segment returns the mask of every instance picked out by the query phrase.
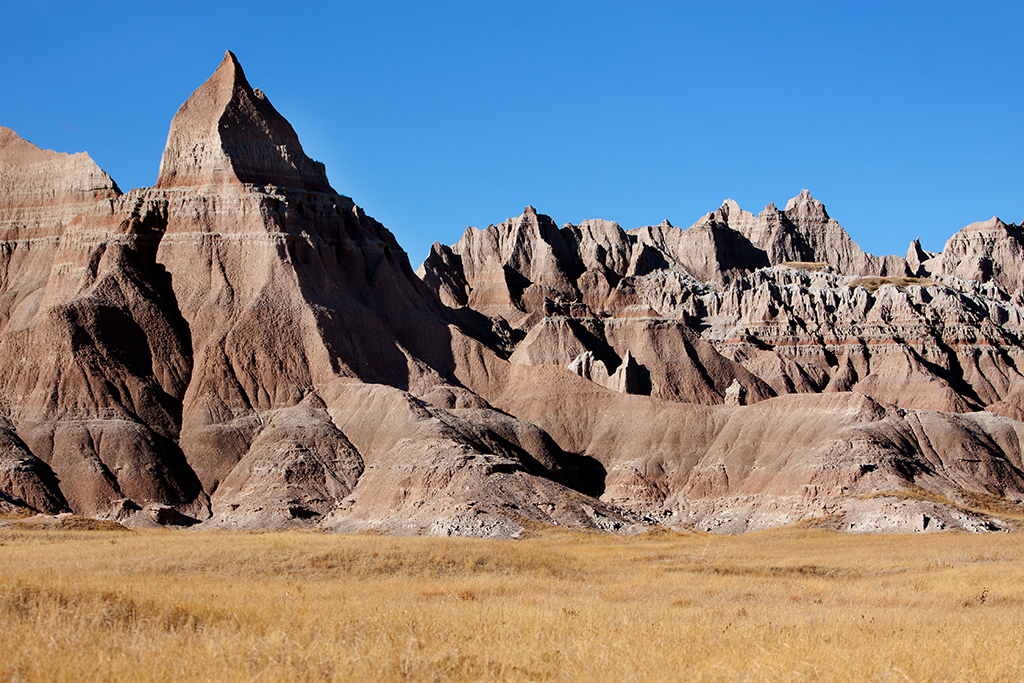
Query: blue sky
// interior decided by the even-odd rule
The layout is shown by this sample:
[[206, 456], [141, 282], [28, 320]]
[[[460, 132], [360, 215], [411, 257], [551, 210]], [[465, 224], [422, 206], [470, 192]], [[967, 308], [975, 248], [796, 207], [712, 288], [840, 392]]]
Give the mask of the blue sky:
[[936, 251], [956, 229], [996, 214], [1009, 223], [1024, 221], [1024, 1], [1001, 2], [560, 2], [442, 1], [295, 3], [271, 2], [0, 2], [7, 29], [1, 46], [0, 123], [42, 148], [86, 152], [125, 189], [154, 184], [171, 117], [183, 101], [214, 71], [227, 48], [236, 53], [252, 86], [261, 88], [297, 131], [308, 155], [325, 163], [332, 185], [393, 231], [417, 267], [434, 240], [452, 244], [468, 225], [482, 227], [519, 214], [527, 203], [561, 223], [596, 218], [615, 220], [627, 229], [667, 220], [684, 228], [729, 197], [756, 214], [770, 201], [780, 206], [807, 187], [867, 251], [903, 254], [914, 236]]

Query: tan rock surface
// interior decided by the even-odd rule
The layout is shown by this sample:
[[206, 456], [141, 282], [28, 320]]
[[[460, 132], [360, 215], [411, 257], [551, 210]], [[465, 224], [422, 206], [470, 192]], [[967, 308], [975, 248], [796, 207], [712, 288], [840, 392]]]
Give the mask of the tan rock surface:
[[938, 263], [928, 262], [937, 274], [949, 275], [984, 283], [992, 282], [1011, 295], [1024, 287], [1024, 231], [1020, 226], [1004, 223], [996, 216], [987, 221], [975, 223], [967, 226], [951, 237], [937, 259]]
[[[685, 232], [664, 225], [618, 235], [618, 225], [595, 234], [568, 226], [585, 271], [565, 272], [559, 287], [550, 287], [542, 316], [535, 302], [497, 295], [514, 264], [454, 245], [450, 276], [436, 259], [420, 271], [454, 283], [468, 268], [480, 282], [490, 278], [487, 316], [503, 319], [526, 334], [511, 344], [511, 369], [499, 371], [500, 359], [466, 365], [459, 379], [495, 406], [544, 428], [565, 450], [596, 458], [607, 471], [603, 499], [649, 517], [737, 532], [817, 516], [854, 519], [850, 528], [924, 530], [922, 516], [937, 520], [934, 502], [875, 503], [877, 494], [923, 486], [952, 501], [993, 489], [1019, 500], [1018, 473], [997, 464], [1018, 457], [1014, 448], [982, 447], [985, 475], [969, 482], [949, 461], [923, 463], [937, 440], [954, 449], [976, 425], [946, 420], [924, 437], [910, 426], [933, 414], [976, 412], [983, 406], [1018, 417], [1021, 308], [993, 286], [960, 279], [908, 279], [905, 259], [865, 255], [806, 191], [780, 212], [770, 207], [757, 218], [729, 202]], [[686, 260], [685, 233], [710, 234], [733, 229], [755, 238], [739, 253], [756, 254], [759, 244], [771, 250], [777, 267], [707, 268], [704, 261]], [[651, 378], [651, 397], [615, 397], [611, 376], [627, 351]], [[761, 414], [752, 407], [701, 409], [690, 404], [721, 404], [734, 383], [747, 391], [746, 401], [758, 405], [768, 397], [777, 410]], [[952, 504], [934, 525], [978, 530], [989, 522]], [[471, 297], [449, 297], [456, 308], [473, 308]], [[899, 509], [899, 521], [871, 517]], [[508, 231], [514, 221], [488, 228], [488, 232]], [[593, 254], [618, 253], [603, 262]], [[921, 250], [918, 261], [936, 258]], [[575, 276], [574, 290], [563, 284]], [[559, 263], [576, 263], [571, 254]], [[551, 231], [534, 239], [553, 239]]]
[[[542, 490], [544, 500], [563, 500], [559, 509], [579, 511], [563, 522], [598, 529], [602, 521], [579, 510], [599, 505], [547, 478], [576, 482], [569, 456], [557, 450], [564, 464], [523, 448], [515, 439], [536, 427], [524, 424], [510, 431], [507, 419], [467, 421], [456, 412], [485, 409], [487, 403], [454, 382], [449, 325], [440, 315], [444, 308], [415, 275], [391, 234], [330, 187], [252, 186], [241, 173], [230, 174], [235, 156], [210, 157], [188, 171], [195, 178], [229, 178], [219, 183], [182, 183], [167, 170], [182, 167], [174, 158], [176, 150], [191, 159], [189, 148], [174, 141], [192, 139], [192, 129], [219, 133], [221, 149], [258, 148], [266, 127], [230, 110], [239, 106], [245, 114], [254, 96], [236, 64], [228, 58], [211, 78], [176, 116], [163, 164], [164, 174], [152, 194], [168, 203], [167, 222], [156, 259], [171, 273], [176, 299], [191, 332], [194, 357], [191, 383], [182, 401], [181, 447], [211, 497], [214, 517], [205, 525], [226, 526], [287, 525], [319, 521], [347, 530], [370, 526], [398, 532], [466, 533], [506, 536], [522, 532], [521, 519], [551, 524], [550, 513], [516, 511], [528, 504], [526, 490]], [[508, 504], [470, 513], [465, 506], [488, 487]], [[309, 166], [297, 143], [281, 153], [300, 168]], [[530, 264], [533, 254], [515, 254], [511, 257]], [[425, 404], [407, 391], [437, 402], [437, 407]], [[372, 383], [376, 390], [365, 393], [362, 382]], [[540, 230], [536, 220], [521, 228]], [[230, 91], [233, 97], [209, 95]]]

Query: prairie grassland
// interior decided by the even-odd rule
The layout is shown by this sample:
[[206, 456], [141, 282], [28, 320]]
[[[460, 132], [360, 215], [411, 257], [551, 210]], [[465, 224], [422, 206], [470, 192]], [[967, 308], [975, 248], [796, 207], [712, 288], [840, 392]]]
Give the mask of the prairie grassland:
[[386, 681], [523, 680], [626, 681], [637, 680], [1018, 681], [1024, 678], [1024, 537], [1017, 535], [857, 536], [793, 529], [735, 537], [660, 533], [631, 539], [548, 531], [518, 542], [290, 533], [198, 533], [163, 531], [35, 530], [22, 526], [0, 532], [0, 681]]

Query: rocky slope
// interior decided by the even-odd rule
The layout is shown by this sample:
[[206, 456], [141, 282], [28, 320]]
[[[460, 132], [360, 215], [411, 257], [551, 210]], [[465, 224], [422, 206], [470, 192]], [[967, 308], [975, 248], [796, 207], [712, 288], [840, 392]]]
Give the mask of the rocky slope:
[[[906, 257], [866, 255], [805, 190], [781, 211], [770, 205], [756, 217], [729, 201], [684, 231], [666, 224], [626, 231], [604, 220], [559, 227], [529, 206], [521, 216], [483, 230], [471, 229], [451, 248], [436, 243], [419, 274], [455, 314], [471, 309], [488, 316], [511, 365], [535, 368], [530, 380], [511, 382], [497, 390], [470, 377], [467, 383], [495, 405], [546, 429], [563, 448], [598, 459], [607, 472], [603, 499], [657, 520], [738, 531], [823, 515], [842, 528], [863, 529], [980, 528], [984, 523], [964, 512], [991, 496], [1010, 506], [1020, 501], [1019, 419], [1022, 415], [1020, 374], [1022, 294], [1011, 273], [1020, 275], [1018, 227], [994, 220], [969, 226], [952, 238], [942, 254], [929, 254], [913, 243]], [[567, 370], [588, 381], [586, 389], [564, 376]]]
[[628, 231], [599, 219], [561, 227], [533, 209], [483, 231], [470, 228], [455, 246], [435, 245], [417, 274], [391, 233], [330, 186], [323, 166], [306, 156], [295, 133], [230, 54], [173, 118], [156, 186], [124, 193], [86, 156], [47, 152], [0, 128], [0, 509], [80, 513], [133, 523], [243, 528], [317, 525], [329, 529], [514, 537], [539, 524], [633, 533], [655, 523], [737, 532], [809, 519], [856, 531], [1007, 528], [1024, 494], [1021, 445], [1024, 379], [1017, 368], [1023, 307], [1020, 228], [995, 220], [966, 227], [937, 255], [912, 244], [906, 257], [867, 255], [805, 190], [781, 211], [771, 205], [756, 216], [729, 201], [684, 231], [665, 223]]

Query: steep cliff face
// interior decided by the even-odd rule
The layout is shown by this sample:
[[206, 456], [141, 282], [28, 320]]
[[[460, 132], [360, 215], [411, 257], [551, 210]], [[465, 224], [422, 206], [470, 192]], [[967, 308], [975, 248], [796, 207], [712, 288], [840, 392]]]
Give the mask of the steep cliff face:
[[306, 157], [292, 127], [272, 106], [264, 93], [250, 86], [236, 58], [229, 50], [218, 69], [181, 107], [172, 121], [156, 187], [160, 189], [239, 183], [261, 186], [272, 185], [298, 190], [333, 193], [326, 176], [324, 166]]
[[630, 533], [655, 522], [736, 532], [825, 516], [842, 528], [911, 530], [1000, 528], [1010, 522], [977, 512], [979, 499], [1013, 507], [1024, 498], [1020, 441], [1024, 401], [1021, 355], [1020, 228], [996, 221], [964, 228], [938, 256], [912, 246], [906, 258], [867, 255], [805, 190], [781, 211], [770, 205], [757, 216], [728, 201], [684, 231], [667, 223], [628, 230], [603, 219], [561, 226], [534, 209], [483, 230], [469, 229], [455, 246], [435, 245], [417, 275], [391, 233], [330, 186], [322, 165], [306, 157], [294, 131], [229, 54], [173, 118], [156, 186], [124, 194], [87, 156], [44, 151], [0, 128], [0, 510], [70, 511], [139, 524], [196, 522], [206, 527], [249, 528], [316, 525], [329, 529], [514, 537], [539, 524]]
[[[530, 219], [553, 227], [548, 217], [534, 218], [534, 211], [483, 231], [471, 230], [451, 249], [436, 245], [419, 272], [456, 310], [488, 301], [477, 310], [509, 326], [511, 362], [568, 366], [581, 354], [590, 354], [609, 378], [628, 350], [650, 376], [650, 394], [670, 400], [721, 404], [726, 386], [738, 380], [750, 404], [777, 394], [854, 390], [903, 407], [968, 413], [989, 406], [1005, 412], [1016, 404], [1022, 311], [1011, 274], [1024, 271], [1015, 254], [1019, 247], [1015, 229], [996, 220], [964, 228], [940, 256], [911, 249], [919, 277], [910, 276], [907, 259], [891, 256], [880, 258], [864, 253], [805, 190], [780, 212], [770, 206], [757, 218], [729, 201], [684, 231], [665, 224], [624, 232], [614, 224], [594, 221], [530, 234], [536, 245], [520, 248], [521, 253], [550, 252], [553, 238], [573, 249], [539, 269], [480, 247], [524, 238], [514, 227]], [[967, 278], [971, 258], [1001, 264], [986, 271], [1008, 274], [997, 281], [994, 277]], [[691, 370], [680, 374], [669, 368], [688, 365], [693, 358]], [[533, 300], [515, 293], [536, 290]], [[966, 252], [991, 256], [961, 258]]]
[[1024, 379], [1019, 373], [1022, 309], [992, 288], [961, 281], [943, 285], [936, 281], [861, 278], [772, 267], [737, 281], [730, 290], [692, 297], [681, 305], [662, 304], [659, 309], [670, 315], [681, 315], [708, 322], [704, 334], [724, 355], [739, 361], [782, 393], [797, 391], [856, 391], [899, 406], [953, 412], [970, 412], [1002, 402]]
[[153, 215], [136, 194], [122, 196], [113, 181], [84, 154], [69, 156], [39, 149], [5, 131], [0, 166], [4, 194], [0, 202], [0, 220], [4, 230], [0, 355], [6, 360], [0, 369], [4, 415], [17, 429], [17, 440], [36, 458], [32, 468], [48, 486], [34, 496], [19, 495], [31, 506], [46, 510], [67, 505], [82, 513], [99, 514], [121, 499], [175, 504], [191, 511], [204, 507], [204, 495], [176, 443], [180, 419], [179, 401], [189, 378], [190, 351], [185, 327], [170, 302], [165, 273], [151, 261], [157, 241]]
[[[259, 92], [251, 89], [230, 53], [218, 70], [175, 115], [156, 188], [149, 195], [167, 204], [167, 221], [156, 258], [171, 275], [176, 301], [190, 329], [194, 356], [191, 382], [182, 401], [181, 447], [212, 500], [214, 524], [254, 526], [316, 520], [328, 514], [343, 527], [350, 520], [414, 530], [410, 516], [443, 529], [459, 508], [453, 503], [425, 503], [443, 492], [435, 483], [459, 475], [465, 484], [479, 481], [494, 467], [481, 456], [495, 451], [489, 430], [449, 415], [447, 409], [488, 409], [487, 403], [458, 383], [451, 346], [452, 332], [437, 299], [413, 273], [404, 252], [387, 230], [329, 187], [320, 165], [306, 157], [289, 127]], [[361, 395], [362, 382], [394, 389], [376, 395], [381, 411], [401, 410], [416, 395], [430, 398], [439, 407], [407, 413], [395, 424], [376, 424], [377, 415], [352, 421], [351, 411], [363, 411], [348, 395]], [[508, 480], [517, 481], [562, 468], [553, 454], [543, 467], [529, 451], [510, 443], [499, 450]], [[478, 533], [508, 534], [518, 523], [477, 510]], [[414, 471], [425, 469], [429, 483], [396, 501], [375, 489], [401, 488]], [[196, 138], [208, 149], [225, 151], [204, 157], [193, 152]], [[564, 498], [572, 492], [557, 485], [545, 495]], [[363, 436], [364, 420], [370, 420], [371, 436]]]

